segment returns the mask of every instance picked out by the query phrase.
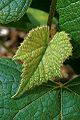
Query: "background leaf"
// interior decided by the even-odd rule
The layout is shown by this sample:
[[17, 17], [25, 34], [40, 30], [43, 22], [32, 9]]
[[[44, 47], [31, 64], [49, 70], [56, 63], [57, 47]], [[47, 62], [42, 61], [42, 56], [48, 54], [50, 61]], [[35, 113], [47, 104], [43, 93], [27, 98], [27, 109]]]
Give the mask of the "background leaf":
[[[27, 15], [33, 27], [33, 28], [38, 26], [47, 25], [48, 16], [49, 14], [48, 13], [38, 9], [30, 8], [27, 10]], [[54, 17], [53, 18], [53, 24], [57, 25], [58, 23], [57, 19]], [[34, 13], [35, 13], [35, 14], [34, 15]]]
[[[9, 23], [5, 25], [1, 25], [3, 26], [12, 27], [19, 29], [21, 29], [27, 31], [32, 30], [30, 29], [34, 28], [38, 26], [45, 25], [47, 24], [48, 15], [49, 14], [41, 10], [30, 8], [28, 8], [28, 9], [23, 17], [18, 21]], [[53, 21], [57, 23], [57, 21], [54, 17]]]
[[26, 11], [26, 10], [29, 6], [32, 0], [5, 0], [7, 1], [1, 0], [0, 3], [0, 23], [4, 24], [8, 23], [12, 21], [16, 21], [20, 19], [22, 17]]
[[64, 32], [56, 33], [56, 34], [53, 39], [49, 42], [49, 28], [46, 26], [42, 26], [44, 27], [39, 27], [31, 31], [25, 39], [19, 48], [14, 57], [14, 59], [19, 59], [23, 61], [23, 69], [21, 83], [17, 92], [15, 95], [15, 97], [17, 97], [21, 95], [27, 90], [35, 86], [35, 85], [39, 85], [43, 83], [43, 82], [47, 82], [48, 80], [52, 80], [56, 77], [62, 77], [60, 69], [62, 67], [63, 63], [72, 53], [72, 47], [70, 43], [70, 39], [66, 33]]
[[[28, 17], [32, 24], [32, 25], [36, 27], [42, 25], [46, 25], [47, 24], [48, 14], [49, 13], [44, 12], [44, 11], [32, 8], [29, 8], [27, 12]], [[34, 13], [35, 13], [35, 14], [34, 15]]]
[[55, 83], [49, 82], [47, 84], [43, 84], [42, 86], [37, 87], [32, 90], [31, 90], [26, 93], [20, 98], [15, 100], [10, 98], [12, 97], [10, 96], [14, 95], [15, 92], [18, 88], [20, 80], [20, 76], [22, 68], [21, 65], [9, 59], [6, 59], [0, 58], [0, 120], [4, 120], [8, 119], [9, 120], [34, 120], [56, 120], [79, 120], [80, 116], [80, 76], [66, 83], [62, 88]]
[[[28, 8], [28, 9], [23, 17], [18, 21], [9, 23], [5, 25], [3, 24], [0, 25], [3, 26], [4, 26], [12, 28], [12, 27], [15, 28], [22, 30], [28, 31], [32, 29], [38, 27], [36, 26], [47, 25], [48, 13], [41, 10], [36, 9], [32, 8]], [[57, 19], [53, 17], [53, 23], [57, 25], [58, 23]]]
[[57, 5], [57, 10], [59, 14], [59, 23], [60, 29], [66, 31], [68, 33], [69, 33], [72, 38], [72, 42], [74, 50], [74, 54], [72, 54], [76, 57], [80, 57], [80, 0], [66, 0], [68, 1], [62, 0], [58, 0]]

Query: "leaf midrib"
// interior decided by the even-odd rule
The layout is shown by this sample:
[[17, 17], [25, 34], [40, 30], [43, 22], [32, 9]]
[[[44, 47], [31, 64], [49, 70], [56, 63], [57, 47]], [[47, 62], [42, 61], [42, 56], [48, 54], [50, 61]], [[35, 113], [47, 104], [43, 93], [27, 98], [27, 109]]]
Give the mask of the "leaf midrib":
[[[45, 47], [44, 51], [42, 52], [42, 56], [40, 60], [39, 61], [39, 62], [34, 70], [33, 70], [31, 75], [29, 79], [35, 74], [35, 72], [43, 58], [43, 56], [44, 56], [49, 44], [49, 42]], [[24, 89], [26, 86], [25, 84], [25, 86]]]

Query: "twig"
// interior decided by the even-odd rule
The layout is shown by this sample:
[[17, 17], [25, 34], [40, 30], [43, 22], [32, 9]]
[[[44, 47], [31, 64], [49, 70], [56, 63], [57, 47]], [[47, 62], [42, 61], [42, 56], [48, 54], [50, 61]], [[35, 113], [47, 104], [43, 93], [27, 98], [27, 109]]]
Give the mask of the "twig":
[[53, 17], [55, 14], [56, 6], [57, 0], [52, 0], [51, 3], [49, 14], [47, 25], [49, 26], [49, 29], [51, 29], [52, 21], [53, 21]]

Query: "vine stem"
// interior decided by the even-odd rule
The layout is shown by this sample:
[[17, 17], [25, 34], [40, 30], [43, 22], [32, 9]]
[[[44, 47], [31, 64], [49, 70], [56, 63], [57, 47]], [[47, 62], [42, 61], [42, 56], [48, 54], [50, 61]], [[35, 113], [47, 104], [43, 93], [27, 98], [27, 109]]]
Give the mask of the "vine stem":
[[49, 29], [51, 29], [52, 21], [53, 21], [53, 17], [55, 14], [56, 6], [57, 0], [52, 0], [51, 3], [49, 14], [47, 25], [49, 26]]

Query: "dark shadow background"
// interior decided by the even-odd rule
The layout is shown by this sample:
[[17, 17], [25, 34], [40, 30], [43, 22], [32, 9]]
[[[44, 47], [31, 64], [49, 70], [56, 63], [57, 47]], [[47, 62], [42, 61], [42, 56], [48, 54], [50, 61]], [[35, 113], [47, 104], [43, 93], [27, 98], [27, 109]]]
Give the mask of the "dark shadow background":
[[51, 4], [51, 0], [33, 0], [31, 6], [31, 7], [43, 10], [44, 11], [49, 12], [50, 4]]

